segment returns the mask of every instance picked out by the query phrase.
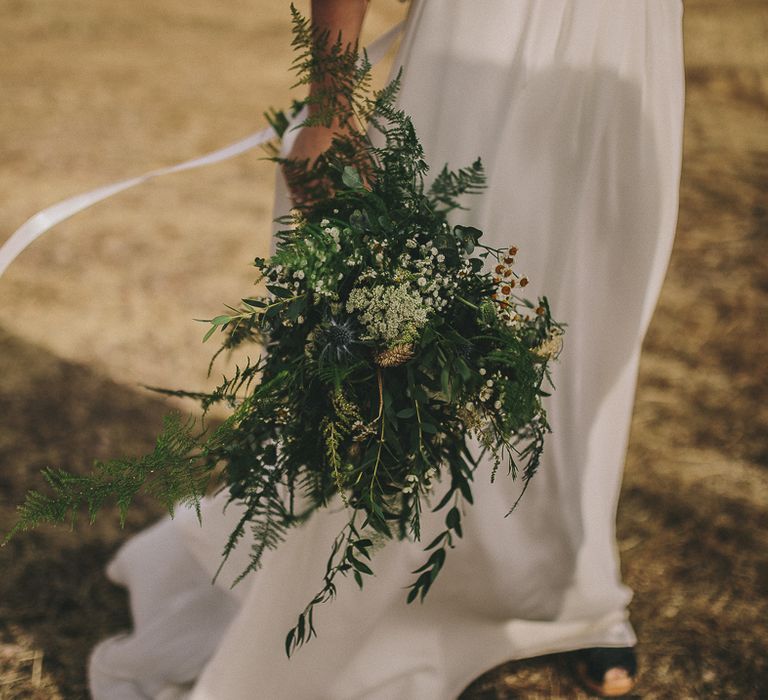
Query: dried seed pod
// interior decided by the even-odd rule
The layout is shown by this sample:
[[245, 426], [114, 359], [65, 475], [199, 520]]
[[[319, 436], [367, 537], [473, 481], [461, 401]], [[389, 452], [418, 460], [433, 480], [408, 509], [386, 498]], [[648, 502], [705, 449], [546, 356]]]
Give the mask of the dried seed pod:
[[376, 354], [374, 359], [377, 365], [384, 367], [392, 367], [401, 365], [413, 358], [414, 354], [414, 347], [412, 343], [405, 343], [393, 346]]

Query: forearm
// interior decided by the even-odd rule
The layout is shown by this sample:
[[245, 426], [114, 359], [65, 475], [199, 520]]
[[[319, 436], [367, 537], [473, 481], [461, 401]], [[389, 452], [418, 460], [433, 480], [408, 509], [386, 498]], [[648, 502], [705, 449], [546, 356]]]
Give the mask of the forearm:
[[[321, 32], [327, 32], [329, 42], [334, 43], [340, 36], [342, 44], [355, 46], [358, 42], [363, 21], [369, 0], [312, 0], [312, 24]], [[291, 159], [314, 162], [319, 155], [330, 147], [334, 135], [338, 133], [339, 123], [335, 119], [327, 126], [317, 126], [304, 128], [299, 132], [289, 155]], [[318, 96], [317, 90], [330, 87], [322, 78], [310, 85], [310, 95]], [[309, 109], [311, 115], [318, 109], [318, 105], [310, 100]]]
[[[321, 33], [327, 33], [329, 45], [340, 39], [342, 45], [355, 47], [359, 40], [361, 29], [368, 5], [368, 0], [312, 0], [311, 4], [313, 25]], [[317, 83], [310, 84], [310, 94], [327, 85], [322, 80]], [[310, 112], [314, 107], [310, 105]]]
[[356, 44], [359, 38], [362, 25], [368, 5], [368, 0], [312, 0], [312, 22], [321, 31], [328, 31], [330, 42], [334, 41], [340, 36], [343, 44]]

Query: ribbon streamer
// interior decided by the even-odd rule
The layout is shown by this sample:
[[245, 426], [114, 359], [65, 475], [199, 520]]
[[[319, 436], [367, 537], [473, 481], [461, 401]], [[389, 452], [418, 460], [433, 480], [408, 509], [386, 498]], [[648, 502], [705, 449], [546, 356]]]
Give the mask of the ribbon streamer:
[[[154, 170], [142, 175], [114, 183], [74, 196], [50, 206], [35, 214], [17, 229], [0, 248], [0, 277], [17, 256], [34, 241], [56, 225], [93, 205], [128, 189], [162, 176], [214, 164], [237, 156], [253, 149], [276, 137], [275, 131], [270, 126], [227, 146], [202, 156], [174, 165]], [[403, 23], [399, 23], [375, 40], [366, 51], [371, 64], [379, 62], [387, 52], [402, 28]]]

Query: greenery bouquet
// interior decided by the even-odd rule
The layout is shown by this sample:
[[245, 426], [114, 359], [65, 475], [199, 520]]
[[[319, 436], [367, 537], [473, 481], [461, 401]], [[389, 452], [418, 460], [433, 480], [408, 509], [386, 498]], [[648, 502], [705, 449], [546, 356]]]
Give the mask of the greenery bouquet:
[[[559, 351], [562, 328], [552, 319], [546, 298], [533, 302], [516, 295], [528, 282], [514, 271], [515, 247], [498, 250], [483, 245], [481, 230], [447, 223], [464, 195], [480, 192], [485, 181], [480, 161], [454, 172], [446, 167], [425, 187], [427, 166], [410, 118], [396, 107], [398, 79], [380, 91], [371, 91], [368, 58], [313, 31], [308, 21], [293, 11], [299, 84], [323, 85], [311, 93], [305, 127], [333, 125], [337, 134], [330, 148], [314, 163], [279, 160], [296, 195], [296, 209], [282, 220], [273, 257], [255, 261], [263, 291], [212, 320], [206, 338], [221, 330], [224, 349], [252, 342], [263, 348], [259, 358], [239, 368], [211, 393], [168, 391], [200, 400], [205, 410], [220, 402], [232, 409], [228, 418], [213, 430], [200, 432], [176, 415], [169, 416], [152, 455], [96, 464], [93, 473], [82, 477], [57, 469], [45, 470], [50, 493], [31, 492], [22, 506], [16, 530], [74, 517], [84, 504], [92, 518], [107, 500], [115, 497], [123, 514], [140, 488], [158, 496], [172, 512], [176, 503], [196, 504], [213, 488], [225, 489], [243, 513], [222, 554], [225, 559], [244, 537], [253, 547], [247, 573], [259, 567], [264, 550], [277, 547], [288, 530], [339, 499], [349, 512], [348, 524], [333, 543], [322, 589], [308, 604], [285, 641], [288, 653], [314, 635], [312, 608], [334, 596], [336, 575], [351, 575], [362, 588], [375, 542], [397, 539], [419, 540], [423, 508], [444, 512], [444, 529], [426, 546], [425, 563], [413, 575], [407, 602], [426, 596], [456, 538], [462, 536], [462, 504], [472, 504], [471, 485], [480, 456], [467, 445], [471, 437], [492, 457], [491, 480], [499, 468], [522, 479], [522, 491], [537, 469], [548, 425], [542, 402], [549, 364]], [[289, 126], [286, 115], [276, 112], [269, 117], [281, 136]]]

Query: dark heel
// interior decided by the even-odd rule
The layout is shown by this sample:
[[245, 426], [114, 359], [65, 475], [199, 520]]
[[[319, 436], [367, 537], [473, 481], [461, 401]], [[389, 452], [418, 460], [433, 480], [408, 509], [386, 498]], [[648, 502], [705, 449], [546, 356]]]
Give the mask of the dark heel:
[[630, 647], [618, 648], [598, 647], [583, 650], [578, 656], [576, 668], [579, 678], [585, 687], [594, 693], [602, 697], [620, 697], [630, 692], [634, 688], [637, 671], [637, 660], [634, 648]]

